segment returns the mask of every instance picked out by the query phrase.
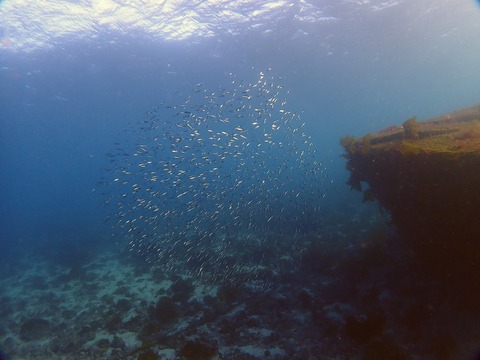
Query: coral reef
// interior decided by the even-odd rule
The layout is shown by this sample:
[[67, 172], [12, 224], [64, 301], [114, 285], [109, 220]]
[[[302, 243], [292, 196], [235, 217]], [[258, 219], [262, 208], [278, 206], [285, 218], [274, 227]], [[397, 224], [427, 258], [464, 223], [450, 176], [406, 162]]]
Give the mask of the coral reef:
[[[361, 205], [361, 194], [344, 189], [344, 204], [335, 206], [327, 215], [324, 226], [308, 234], [298, 234], [296, 238], [297, 249], [302, 255], [302, 261], [278, 274], [265, 266], [266, 271], [253, 268], [242, 270], [255, 276], [239, 274], [239, 282], [230, 278], [217, 282], [193, 277], [186, 265], [184, 272], [175, 271], [167, 266], [150, 268], [140, 264], [135, 256], [126, 257], [116, 245], [109, 251], [81, 264], [85, 276], [68, 278], [72, 269], [37, 254], [24, 255], [0, 274], [0, 347], [10, 359], [60, 359], [64, 360], [95, 359], [116, 360], [120, 359], [167, 360], [214, 359], [339, 359], [426, 359], [473, 359], [480, 348], [479, 334], [480, 315], [477, 298], [458, 290], [453, 308], [441, 280], [423, 275], [408, 247], [385, 222], [387, 217], [378, 212], [378, 205], [372, 202]], [[229, 271], [224, 262], [214, 262], [210, 265], [221, 275]], [[245, 256], [252, 250], [238, 245], [229, 255]]]

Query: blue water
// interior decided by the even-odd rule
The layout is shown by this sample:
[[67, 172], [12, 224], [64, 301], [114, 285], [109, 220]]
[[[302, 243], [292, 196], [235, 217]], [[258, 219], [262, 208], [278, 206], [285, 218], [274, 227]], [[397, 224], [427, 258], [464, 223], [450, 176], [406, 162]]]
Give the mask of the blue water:
[[[203, 26], [188, 36], [175, 39], [175, 32], [167, 27], [157, 31], [134, 16], [128, 23], [114, 11], [112, 22], [95, 22], [94, 28], [79, 26], [63, 33], [48, 21], [67, 9], [54, 9], [48, 16], [46, 8], [24, 6], [23, 2], [7, 1], [0, 3], [0, 190], [0, 261], [10, 261], [41, 249], [54, 252], [61, 244], [96, 251], [98, 245], [123, 247], [133, 237], [107, 219], [116, 215], [115, 204], [104, 205], [105, 198], [122, 195], [122, 190], [111, 186], [106, 190], [98, 186], [99, 180], [113, 184], [113, 178], [105, 170], [113, 167], [107, 154], [138, 140], [139, 123], [152, 108], [160, 107], [160, 116], [170, 116], [165, 107], [182, 105], [199, 84], [210, 93], [231, 86], [232, 73], [238, 83], [254, 83], [261, 72], [266, 72], [281, 85], [290, 110], [301, 115], [302, 130], [309, 138], [322, 167], [317, 179], [308, 178], [308, 190], [320, 195], [311, 205], [320, 209], [314, 223], [297, 214], [298, 203], [289, 209], [289, 219], [296, 218], [284, 233], [305, 229], [324, 235], [342, 221], [348, 223], [341, 231], [355, 237], [369, 227], [360, 220], [357, 228], [353, 227], [351, 218], [375, 219], [377, 207], [362, 203], [361, 196], [344, 185], [348, 178], [339, 140], [344, 135], [358, 136], [400, 123], [415, 115], [419, 119], [425, 119], [478, 103], [480, 83], [480, 10], [476, 1], [421, 1], [309, 1], [279, 2], [277, 7], [245, 2], [244, 7], [232, 5], [232, 12], [244, 16], [243, 22], [234, 17], [220, 21], [221, 5], [213, 3], [205, 8], [180, 6], [173, 10], [145, 8], [144, 16], [158, 16], [158, 22], [165, 25], [174, 20], [171, 11], [180, 16], [191, 10]], [[256, 230], [258, 238], [269, 239], [260, 229], [270, 230], [269, 216], [258, 214]], [[227, 218], [214, 220], [214, 231], [230, 222]], [[41, 19], [33, 28], [18, 21], [22, 19]], [[80, 14], [75, 20], [79, 24], [92, 22]], [[232, 170], [227, 164], [219, 170], [225, 174]], [[186, 224], [190, 218], [179, 216], [179, 224]], [[274, 162], [266, 162], [273, 172], [278, 170]], [[239, 202], [238, 193], [231, 193], [234, 204]], [[280, 185], [285, 178], [283, 174], [275, 177]], [[292, 174], [300, 183], [303, 175]], [[203, 105], [200, 97], [191, 101]], [[249, 177], [244, 174], [241, 179], [248, 183]], [[207, 208], [218, 204], [205, 202]], [[262, 207], [272, 198], [265, 197]], [[257, 9], [266, 12], [253, 15]]]

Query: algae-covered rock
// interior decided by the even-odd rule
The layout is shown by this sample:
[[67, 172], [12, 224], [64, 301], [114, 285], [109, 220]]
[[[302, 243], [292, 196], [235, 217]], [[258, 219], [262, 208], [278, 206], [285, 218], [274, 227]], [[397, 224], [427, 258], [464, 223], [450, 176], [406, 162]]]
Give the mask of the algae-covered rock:
[[402, 126], [392, 126], [376, 133], [368, 134], [361, 138], [344, 137], [341, 142], [346, 152], [343, 156], [347, 159], [347, 168], [350, 172], [349, 185], [356, 190], [363, 191], [367, 200], [376, 199], [389, 213], [399, 235], [409, 243], [419, 257], [430, 269], [444, 273], [451, 273], [453, 269], [464, 269], [458, 274], [464, 274], [474, 270], [480, 272], [480, 223], [477, 218], [480, 211], [480, 106], [475, 106], [429, 120], [419, 122], [413, 117], [404, 122]]
[[403, 123], [403, 127], [404, 131], [405, 139], [411, 140], [415, 140], [419, 139], [419, 130], [420, 128], [416, 120], [416, 117], [414, 116]]
[[20, 329], [20, 338], [24, 341], [31, 341], [40, 340], [46, 338], [50, 335], [51, 329], [50, 323], [46, 320], [41, 318], [33, 318], [25, 321], [21, 324]]

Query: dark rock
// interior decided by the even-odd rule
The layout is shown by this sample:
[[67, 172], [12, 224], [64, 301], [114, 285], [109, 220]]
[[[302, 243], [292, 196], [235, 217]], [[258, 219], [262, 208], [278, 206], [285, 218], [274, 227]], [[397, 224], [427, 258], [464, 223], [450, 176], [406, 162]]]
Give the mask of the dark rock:
[[43, 339], [49, 336], [51, 330], [49, 322], [47, 320], [39, 318], [35, 318], [24, 321], [21, 325], [20, 330], [20, 338], [24, 341], [33, 341]]
[[68, 320], [72, 319], [75, 315], [75, 312], [71, 310], [67, 309], [62, 311], [62, 317], [67, 320]]
[[96, 346], [103, 349], [109, 348], [111, 344], [110, 345], [110, 340], [106, 338], [102, 338], [104, 339], [101, 339], [96, 342]]
[[431, 309], [428, 304], [418, 303], [413, 303], [402, 318], [403, 323], [409, 331], [414, 332], [421, 330], [422, 326], [431, 322], [434, 315], [432, 307]]
[[166, 294], [166, 290], [163, 288], [161, 288], [157, 291], [157, 295], [164, 295]]
[[311, 307], [313, 302], [312, 296], [309, 293], [309, 292], [304, 289], [302, 289], [298, 295], [297, 298], [299, 302], [300, 307], [305, 310]]
[[125, 360], [129, 359], [129, 358], [122, 348], [113, 348], [110, 353], [109, 360]]
[[395, 344], [391, 341], [387, 339], [381, 339], [383, 340], [374, 341], [367, 346], [364, 355], [364, 359], [378, 359], [401, 360], [405, 360], [409, 359], [402, 349]]
[[124, 340], [120, 337], [116, 336], [115, 335], [111, 343], [111, 347], [114, 348], [121, 348], [121, 349], [125, 348], [125, 344]]
[[152, 339], [157, 336], [161, 330], [161, 329], [160, 325], [156, 322], [152, 321], [149, 321], [144, 324], [142, 329], [141, 330], [138, 335], [139, 340], [146, 341], [144, 340]]
[[113, 296], [106, 294], [101, 297], [101, 299], [102, 301], [109, 305], [113, 305], [114, 301], [114, 300]]
[[183, 345], [180, 351], [180, 355], [184, 357], [188, 360], [206, 360], [210, 359], [217, 353], [217, 349], [215, 346], [198, 341], [189, 341]]
[[255, 356], [247, 353], [245, 353], [237, 349], [233, 349], [235, 350], [231, 350], [227, 353], [225, 358], [229, 359], [248, 360], [258, 360], [258, 357]]
[[10, 359], [0, 348], [0, 360], [8, 360]]
[[95, 277], [90, 274], [87, 274], [85, 280], [89, 282], [89, 283], [84, 284], [83, 289], [84, 287], [85, 292], [90, 296], [94, 296], [99, 292], [100, 288], [99, 284], [95, 283], [93, 278]]
[[205, 305], [210, 306], [215, 306], [216, 304], [216, 299], [213, 297], [209, 295], [205, 295], [203, 299]]
[[217, 294], [217, 298], [222, 301], [228, 303], [232, 303], [238, 301], [240, 296], [240, 290], [241, 290], [240, 286], [226, 284], [221, 286], [218, 290]]
[[191, 280], [185, 280], [181, 278], [177, 278], [174, 282], [170, 288], [170, 290], [172, 293], [172, 299], [175, 301], [186, 302], [192, 296], [194, 291], [194, 287]]
[[209, 324], [216, 320], [219, 315], [216, 311], [212, 310], [204, 310], [203, 313], [203, 315], [200, 320], [201, 322], [202, 323]]
[[127, 331], [138, 333], [142, 327], [143, 325], [143, 320], [140, 316], [136, 316], [128, 320], [123, 323], [123, 328], [126, 332]]
[[14, 311], [23, 312], [24, 312], [29, 304], [29, 303], [27, 300], [23, 299], [18, 299], [20, 300], [15, 303], [14, 304]]
[[130, 289], [129, 291], [128, 287], [122, 285], [121, 287], [119, 284], [121, 282], [119, 282], [116, 284], [120, 286], [113, 292], [118, 295], [122, 295], [127, 296], [130, 294]]
[[116, 310], [118, 310], [120, 312], [128, 312], [130, 309], [132, 305], [130, 301], [127, 299], [123, 298], [119, 300], [118, 300], [116, 304]]
[[92, 340], [95, 338], [95, 330], [89, 325], [85, 325], [79, 330], [78, 335], [79, 339], [81, 339], [85, 342]]
[[51, 339], [49, 343], [49, 347], [50, 351], [56, 354], [60, 354], [62, 351], [62, 344], [59, 338], [55, 337], [56, 338]]
[[137, 359], [138, 360], [159, 360], [162, 358], [159, 356], [151, 350], [150, 349], [140, 354], [139, 355]]
[[4, 297], [0, 297], [0, 317], [5, 317], [9, 315], [13, 312], [13, 308], [11, 298], [10, 298], [6, 296], [2, 296]]
[[180, 312], [178, 307], [175, 302], [167, 297], [163, 297], [158, 300], [153, 315], [154, 319], [158, 321], [159, 323], [164, 324], [170, 324], [177, 321], [180, 316]]
[[346, 318], [345, 327], [346, 334], [352, 339], [361, 342], [367, 342], [381, 335], [382, 335], [385, 323], [385, 317], [381, 314], [372, 314], [364, 318], [359, 319], [354, 316], [350, 316]]
[[260, 326], [258, 318], [254, 316], [250, 316], [245, 322], [245, 325], [251, 328], [254, 328]]
[[219, 324], [219, 331], [221, 334], [228, 335], [234, 335], [238, 329], [237, 325], [230, 319], [223, 319]]
[[190, 316], [194, 316], [198, 314], [201, 314], [204, 308], [204, 304], [200, 302], [197, 300], [191, 300], [183, 307], [181, 308], [185, 309], [185, 315]]
[[[458, 352], [458, 347], [454, 337], [449, 333], [447, 329], [443, 329], [441, 333], [435, 334], [431, 334], [429, 340], [429, 344], [427, 345], [428, 351], [434, 359], [455, 359], [454, 353]], [[474, 359], [478, 360], [479, 358]]]
[[3, 342], [3, 350], [6, 352], [11, 354], [15, 352], [16, 347], [18, 346], [15, 340], [11, 337], [7, 337]]
[[174, 335], [170, 336], [165, 334], [160, 334], [155, 341], [156, 345], [160, 346], [162, 348], [174, 348], [178, 347], [178, 338]]
[[112, 333], [116, 331], [121, 327], [122, 323], [122, 317], [117, 315], [114, 315], [107, 320], [105, 324], [105, 328], [110, 332]]

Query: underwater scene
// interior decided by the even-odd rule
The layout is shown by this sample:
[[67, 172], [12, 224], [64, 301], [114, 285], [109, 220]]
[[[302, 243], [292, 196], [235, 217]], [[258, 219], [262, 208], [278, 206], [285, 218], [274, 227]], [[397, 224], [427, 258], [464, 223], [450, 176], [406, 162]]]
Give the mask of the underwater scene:
[[262, 359], [335, 360], [475, 360], [480, 358], [480, 31], [480, 3], [472, 0], [285, 0], [199, 1], [107, 0], [51, 1], [3, 0], [0, 9], [0, 360], [111, 359], [155, 360]]

